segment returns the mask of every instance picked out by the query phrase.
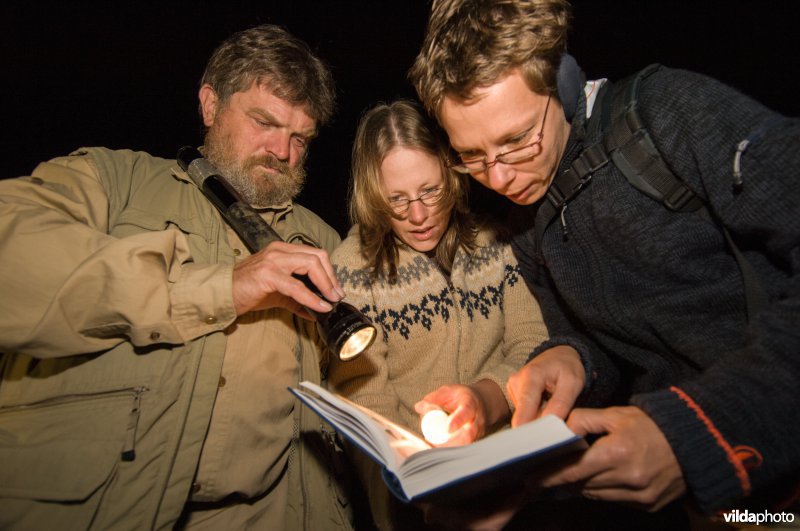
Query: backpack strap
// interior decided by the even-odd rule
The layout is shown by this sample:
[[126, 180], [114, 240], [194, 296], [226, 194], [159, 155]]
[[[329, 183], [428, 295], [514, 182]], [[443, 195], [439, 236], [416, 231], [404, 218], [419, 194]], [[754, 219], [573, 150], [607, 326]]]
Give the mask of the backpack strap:
[[652, 64], [633, 76], [621, 82], [617, 85], [601, 110], [604, 132], [603, 142], [614, 163], [626, 177], [633, 186], [673, 211], [686, 212], [698, 210], [703, 207], [703, 201], [680, 179], [675, 176], [662, 158], [637, 112], [639, 87], [641, 82], [662, 67], [658, 64]]
[[742, 274], [749, 322], [767, 303], [766, 293], [755, 271], [736, 245], [728, 230], [713, 214], [702, 199], [682, 180], [671, 171], [661, 156], [637, 111], [640, 82], [660, 69], [662, 65], [654, 64], [615, 84], [607, 82], [601, 89], [595, 103], [595, 110], [587, 124], [587, 131], [592, 131], [599, 127], [603, 131], [602, 141], [585, 149], [567, 170], [554, 178], [536, 215], [534, 225], [537, 254], [541, 257], [541, 244], [544, 232], [559, 212], [563, 215], [567, 205], [590, 181], [593, 173], [606, 165], [610, 159], [635, 188], [675, 212], [697, 212], [718, 226]]
[[[554, 177], [535, 215], [534, 228], [535, 255], [541, 262], [541, 243], [545, 231], [559, 213], [563, 214], [568, 202], [576, 196], [589, 183], [594, 172], [605, 166], [610, 160], [605, 148], [600, 142], [586, 148], [570, 165], [568, 169]], [[586, 127], [587, 131], [600, 127], [599, 113], [593, 113]], [[599, 90], [596, 100], [596, 104], [601, 103], [611, 83], [606, 82]], [[566, 229], [564, 234], [566, 240]]]
[[749, 322], [767, 303], [766, 293], [753, 267], [738, 248], [726, 227], [710, 210], [704, 201], [681, 179], [675, 175], [665, 163], [639, 116], [637, 109], [640, 83], [662, 67], [658, 64], [652, 64], [620, 84], [613, 93], [604, 103], [610, 103], [610, 113], [607, 108], [602, 108], [604, 128], [609, 126], [602, 140], [614, 163], [633, 186], [671, 210], [678, 212], [697, 212], [706, 219], [713, 222], [721, 231], [742, 275]]
[[567, 170], [554, 178], [536, 214], [534, 225], [537, 254], [541, 255], [541, 242], [545, 231], [559, 212], [563, 213], [568, 202], [573, 198], [589, 183], [594, 172], [603, 167], [609, 162], [609, 158], [601, 144], [594, 144], [585, 150], [575, 159]]

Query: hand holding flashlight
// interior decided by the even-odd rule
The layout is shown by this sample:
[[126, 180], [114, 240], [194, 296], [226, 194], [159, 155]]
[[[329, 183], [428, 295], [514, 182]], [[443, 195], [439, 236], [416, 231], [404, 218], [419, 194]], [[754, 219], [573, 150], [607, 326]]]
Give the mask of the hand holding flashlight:
[[[236, 263], [233, 272], [233, 300], [237, 315], [241, 315], [250, 311], [279, 306], [284, 307], [306, 318], [312, 318], [305, 309], [309, 308], [318, 312], [329, 312], [332, 308], [332, 303], [338, 302], [342, 296], [325, 251], [311, 247], [294, 245], [282, 242], [273, 242], [264, 249], [244, 258]], [[293, 275], [297, 271], [303, 271], [314, 280], [314, 290], [310, 289], [304, 282]]]
[[422, 400], [415, 405], [415, 410], [421, 417], [421, 430], [426, 440], [434, 446], [457, 446], [471, 443], [484, 434], [483, 410], [480, 399], [471, 387], [462, 385], [446, 385], [425, 396]]
[[424, 408], [429, 410], [425, 413], [421, 414], [421, 431], [426, 441], [435, 446], [440, 446], [446, 444], [450, 438], [450, 416], [443, 410], [431, 404], [424, 403]]
[[[444, 425], [448, 431], [443, 431], [441, 427], [431, 436], [440, 438], [434, 441], [423, 432], [428, 441], [437, 446], [455, 446], [469, 444], [485, 435], [488, 428], [507, 421], [510, 415], [510, 408], [501, 388], [493, 380], [485, 379], [470, 385], [455, 384], [442, 386], [422, 398], [415, 406], [415, 411], [424, 418], [432, 409], [448, 413], [446, 423], [441, 413], [431, 414], [430, 420], [425, 421], [426, 426]], [[438, 443], [442, 439], [446, 440], [442, 443]]]
[[176, 158], [179, 164], [203, 194], [216, 208], [253, 254], [235, 266], [233, 276], [233, 301], [237, 315], [256, 309], [281, 306], [301, 315], [314, 318], [321, 335], [331, 350], [342, 360], [348, 360], [357, 356], [375, 340], [376, 329], [367, 317], [350, 304], [341, 301], [342, 294], [326, 252], [307, 246], [295, 246], [285, 243], [274, 229], [248, 204], [244, 202], [221, 174], [195, 147], [187, 146], [180, 149]]

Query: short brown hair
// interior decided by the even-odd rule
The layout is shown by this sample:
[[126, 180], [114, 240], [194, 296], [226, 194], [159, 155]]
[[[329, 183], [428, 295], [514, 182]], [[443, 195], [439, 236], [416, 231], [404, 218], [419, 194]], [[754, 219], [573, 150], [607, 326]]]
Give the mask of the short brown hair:
[[320, 125], [327, 123], [333, 115], [335, 104], [335, 91], [331, 73], [322, 60], [314, 55], [308, 45], [282, 28], [274, 25], [264, 24], [235, 33], [227, 39], [213, 52], [201, 80], [201, 85], [208, 84], [215, 90], [221, 104], [225, 105], [234, 93], [246, 90], [254, 83], [265, 84], [279, 97], [294, 105], [304, 105], [308, 115]]
[[359, 225], [362, 256], [371, 264], [374, 277], [385, 275], [391, 283], [396, 279], [398, 255], [397, 242], [390, 225], [390, 218], [394, 215], [382, 191], [380, 169], [384, 160], [391, 150], [397, 147], [414, 149], [430, 154], [438, 159], [443, 177], [443, 194], [439, 204], [441, 208], [452, 209], [449, 224], [435, 251], [435, 259], [440, 266], [449, 271], [458, 247], [462, 246], [469, 251], [474, 249], [476, 227], [468, 206], [468, 178], [448, 168], [446, 164], [446, 144], [433, 124], [427, 121], [420, 106], [409, 100], [399, 100], [392, 103], [380, 103], [371, 108], [362, 116], [357, 129], [352, 155], [352, 176], [349, 207], [351, 223]]
[[434, 0], [422, 48], [409, 73], [420, 99], [430, 113], [437, 114], [444, 97], [449, 96], [461, 100], [469, 100], [476, 88], [491, 86], [513, 69], [519, 68], [532, 91], [555, 94], [557, 67], [566, 48], [566, 39], [571, 10], [567, 0]]

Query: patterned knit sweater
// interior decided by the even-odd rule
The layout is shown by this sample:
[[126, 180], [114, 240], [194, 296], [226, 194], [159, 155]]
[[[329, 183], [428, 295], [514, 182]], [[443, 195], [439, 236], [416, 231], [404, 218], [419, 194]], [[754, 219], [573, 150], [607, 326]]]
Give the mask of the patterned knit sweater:
[[[760, 491], [771, 502], [783, 501], [776, 492], [789, 493], [800, 477], [800, 225], [800, 121], [779, 116], [736, 91], [706, 77], [688, 72], [663, 68], [642, 82], [639, 113], [667, 164], [707, 201], [712, 212], [725, 226], [756, 271], [769, 296], [769, 306], [748, 323], [741, 275], [717, 225], [696, 213], [674, 213], [632, 187], [612, 163], [599, 171], [562, 214], [568, 237], [557, 218], [545, 233], [542, 244], [543, 262], [537, 262], [531, 229], [514, 236], [514, 247], [524, 273], [539, 298], [554, 343], [571, 343], [580, 350], [590, 376], [583, 403], [600, 405], [612, 400], [637, 404], [660, 426], [680, 463], [691, 494], [705, 511], [725, 509]], [[559, 170], [564, 171], [582, 148], [598, 138], [584, 138], [585, 105], [583, 99]], [[743, 187], [735, 189], [733, 171], [737, 147], [745, 139], [751, 141], [739, 158]], [[538, 204], [517, 211], [518, 218], [532, 220]]]
[[347, 295], [345, 300], [363, 311], [379, 326], [379, 338], [363, 355], [349, 362], [334, 362], [330, 369], [330, 382], [337, 391], [395, 421], [419, 432], [419, 417], [412, 406], [425, 395], [444, 384], [471, 384], [485, 378], [497, 383], [504, 392], [507, 377], [524, 364], [535, 347], [548, 338], [538, 305], [522, 278], [510, 246], [490, 241], [486, 234], [478, 234], [478, 248], [470, 255], [460, 248], [455, 257], [450, 277], [446, 277], [428, 256], [400, 244], [397, 282], [393, 285], [383, 280], [373, 281], [370, 268], [361, 257], [357, 226], [331, 255], [337, 276]]

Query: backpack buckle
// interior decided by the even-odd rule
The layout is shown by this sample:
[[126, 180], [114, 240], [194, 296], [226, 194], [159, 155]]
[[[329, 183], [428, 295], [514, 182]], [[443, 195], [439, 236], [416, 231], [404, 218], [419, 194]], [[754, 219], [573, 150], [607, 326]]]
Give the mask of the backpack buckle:
[[696, 210], [702, 206], [702, 203], [693, 191], [682, 183], [676, 183], [676, 186], [671, 189], [663, 198], [664, 205], [671, 210], [676, 211], [691, 211]]

